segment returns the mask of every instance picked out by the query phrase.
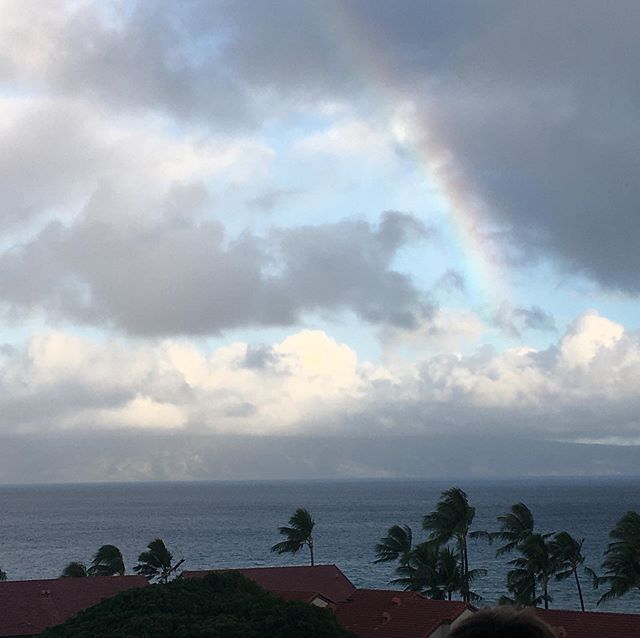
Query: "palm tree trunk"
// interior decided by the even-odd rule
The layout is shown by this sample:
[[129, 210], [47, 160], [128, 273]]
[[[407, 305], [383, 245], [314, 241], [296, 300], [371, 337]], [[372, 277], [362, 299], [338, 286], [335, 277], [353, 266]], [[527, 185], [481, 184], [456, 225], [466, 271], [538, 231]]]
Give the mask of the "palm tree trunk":
[[310, 540], [308, 544], [310, 551], [310, 558], [311, 566], [314, 566], [314, 561], [313, 544], [313, 540]]
[[549, 610], [548, 586], [548, 578], [545, 577], [543, 581], [544, 594], [544, 598], [545, 610]]
[[578, 592], [580, 601], [581, 609], [584, 613], [585, 610], [583, 596], [577, 570], [574, 570], [574, 574]]
[[467, 549], [466, 536], [462, 536], [461, 549], [461, 559], [463, 563], [463, 577], [464, 587], [463, 598], [464, 602], [469, 602], [469, 576], [468, 578], [469, 570]]

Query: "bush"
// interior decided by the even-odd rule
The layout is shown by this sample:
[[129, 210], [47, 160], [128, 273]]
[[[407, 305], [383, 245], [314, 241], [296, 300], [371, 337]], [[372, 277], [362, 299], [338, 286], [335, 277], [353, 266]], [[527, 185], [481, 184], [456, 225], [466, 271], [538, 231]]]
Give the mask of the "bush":
[[301, 638], [353, 638], [353, 634], [339, 626], [331, 611], [300, 602], [287, 602], [264, 591], [238, 573], [228, 572], [209, 575], [202, 579], [181, 580], [126, 591], [82, 612], [63, 624], [45, 631], [43, 638], [156, 638]]

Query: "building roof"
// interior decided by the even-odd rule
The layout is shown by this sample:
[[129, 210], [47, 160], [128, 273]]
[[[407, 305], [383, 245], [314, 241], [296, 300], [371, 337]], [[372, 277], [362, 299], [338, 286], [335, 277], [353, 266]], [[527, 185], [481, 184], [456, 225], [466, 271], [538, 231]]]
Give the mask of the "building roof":
[[565, 610], [548, 610], [536, 609], [536, 614], [554, 629], [559, 638], [640, 638], [640, 614], [631, 614], [596, 612], [585, 612]]
[[333, 602], [338, 602], [346, 599], [355, 591], [355, 587], [343, 573], [334, 565], [318, 565], [314, 566], [263, 567], [255, 568], [243, 568], [227, 570], [187, 571], [182, 573], [182, 578], [200, 578], [212, 573], [223, 571], [236, 571], [253, 581], [265, 590], [275, 593], [284, 591], [291, 592], [303, 592], [317, 594]]
[[47, 628], [61, 623], [87, 608], [128, 589], [145, 586], [149, 583], [144, 576], [126, 576], [73, 578], [0, 582], [0, 636], [31, 636], [40, 634]]
[[416, 592], [401, 592], [389, 590], [358, 589], [346, 600], [337, 606], [336, 615], [340, 624], [354, 632], [360, 638], [427, 638], [443, 624], [450, 624], [467, 609], [473, 609], [468, 604], [461, 602], [431, 600]]

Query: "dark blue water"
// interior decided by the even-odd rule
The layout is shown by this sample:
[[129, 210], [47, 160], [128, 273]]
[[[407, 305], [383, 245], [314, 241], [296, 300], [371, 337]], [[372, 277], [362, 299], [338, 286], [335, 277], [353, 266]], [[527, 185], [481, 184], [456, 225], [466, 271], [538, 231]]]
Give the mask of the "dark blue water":
[[[427, 481], [378, 480], [321, 482], [222, 482], [0, 487], [0, 565], [11, 579], [56, 577], [70, 560], [88, 561], [99, 546], [108, 542], [121, 547], [129, 572], [147, 543], [158, 536], [163, 538], [176, 557], [186, 558], [185, 569], [305, 563], [306, 552], [294, 557], [273, 555], [268, 549], [279, 540], [276, 527], [285, 524], [296, 507], [307, 507], [316, 519], [315, 541], [317, 562], [336, 563], [357, 586], [384, 587], [393, 576], [392, 565], [373, 565], [375, 543], [393, 523], [410, 524], [419, 535], [421, 517], [433, 509], [441, 492], [452, 484]], [[533, 480], [461, 483], [477, 511], [474, 529], [496, 530], [496, 518], [517, 501], [524, 501], [534, 513], [539, 531], [567, 530], [577, 538], [585, 538], [586, 564], [598, 569], [610, 530], [628, 509], [640, 510], [640, 480], [580, 480], [570, 481]], [[471, 566], [488, 568], [489, 574], [477, 582], [476, 590], [491, 602], [505, 592], [504, 581], [507, 558], [495, 559], [495, 548], [477, 540], [470, 545]], [[553, 585], [554, 607], [576, 608], [577, 598], [572, 580]], [[640, 611], [640, 595], [630, 595], [599, 608], [618, 611]], [[594, 609], [599, 593], [591, 591], [586, 578], [584, 586], [588, 607]]]

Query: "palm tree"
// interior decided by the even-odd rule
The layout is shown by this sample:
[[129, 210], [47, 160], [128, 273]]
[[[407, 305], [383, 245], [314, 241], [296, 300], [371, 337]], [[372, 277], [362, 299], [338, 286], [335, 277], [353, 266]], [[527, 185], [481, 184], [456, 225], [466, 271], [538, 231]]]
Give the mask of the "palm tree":
[[538, 606], [542, 601], [542, 596], [537, 596], [536, 587], [536, 580], [535, 576], [528, 567], [515, 567], [508, 571], [506, 581], [508, 592], [513, 596], [501, 596], [498, 602], [500, 605], [507, 604], [520, 606], [533, 607]]
[[[516, 598], [529, 598], [530, 600], [524, 604], [538, 605], [538, 600], [544, 602], [545, 609], [549, 609], [549, 603], [552, 599], [549, 593], [549, 581], [558, 571], [561, 564], [558, 557], [554, 554], [552, 544], [548, 540], [549, 534], [544, 534], [535, 533], [528, 536], [517, 548], [522, 555], [508, 562], [515, 568], [507, 576], [507, 582], [509, 590], [516, 594]], [[538, 582], [542, 588], [541, 596], [537, 599], [535, 586]], [[523, 586], [522, 590], [515, 589], [514, 585]], [[515, 602], [523, 602], [521, 599]]]
[[173, 557], [165, 545], [164, 540], [157, 538], [147, 545], [147, 551], [141, 553], [138, 558], [138, 564], [133, 568], [136, 573], [143, 575], [150, 581], [157, 578], [160, 583], [166, 583], [172, 573], [176, 571], [181, 564], [184, 563], [184, 558], [172, 566]]
[[467, 544], [467, 538], [469, 534], [469, 530], [475, 515], [475, 508], [469, 505], [466, 493], [457, 486], [443, 492], [434, 512], [426, 515], [423, 520], [423, 527], [429, 534], [429, 539], [439, 545], [443, 545], [453, 539], [457, 544], [458, 554], [463, 576], [463, 600], [468, 603], [470, 599], [469, 590], [469, 566]]
[[61, 575], [62, 578], [71, 577], [85, 577], [88, 575], [86, 566], [82, 562], [72, 561], [65, 567]]
[[[390, 582], [401, 585], [408, 591], [419, 591], [433, 599], [442, 600], [446, 599], [451, 600], [455, 592], [467, 593], [470, 600], [477, 601], [481, 600], [480, 596], [466, 589], [466, 582], [463, 576], [458, 554], [449, 547], [442, 547], [430, 540], [419, 544], [414, 548], [396, 570], [399, 577]], [[472, 582], [477, 576], [482, 575], [483, 570], [470, 570], [468, 576], [468, 583]]]
[[394, 525], [387, 531], [387, 535], [380, 540], [375, 546], [375, 550], [377, 558], [373, 563], [378, 563], [399, 560], [401, 565], [406, 563], [412, 550], [412, 528], [406, 525], [402, 526]]
[[445, 546], [440, 552], [438, 557], [437, 572], [440, 585], [445, 593], [447, 600], [451, 601], [454, 593], [462, 590], [464, 583], [459, 561], [458, 556], [451, 548]]
[[503, 516], [496, 518], [501, 525], [500, 531], [490, 534], [490, 537], [502, 540], [505, 544], [496, 551], [496, 557], [511, 552], [533, 534], [534, 530], [534, 518], [532, 513], [524, 503], [520, 502], [512, 506], [510, 512]]
[[119, 549], [113, 545], [103, 545], [98, 550], [92, 559], [92, 563], [87, 572], [89, 576], [101, 576], [124, 575], [125, 571], [123, 556]]
[[619, 597], [636, 588], [640, 589], [640, 514], [634, 511], [628, 511], [617, 523], [615, 527], [609, 534], [611, 540], [605, 553], [602, 565], [605, 575], [599, 578], [598, 582], [609, 584], [609, 590], [600, 597], [597, 604], [610, 599]]
[[279, 554], [288, 553], [296, 553], [305, 545], [309, 546], [311, 566], [314, 566], [313, 539], [312, 532], [315, 524], [311, 515], [305, 508], [298, 508], [294, 513], [289, 520], [289, 526], [285, 526], [278, 528], [280, 534], [287, 537], [287, 539], [272, 546], [271, 551]]
[[405, 590], [422, 592], [432, 599], [441, 600], [445, 599], [445, 592], [441, 585], [439, 570], [440, 547], [437, 543], [428, 541], [418, 544], [407, 558], [406, 562], [398, 567], [396, 571], [399, 577], [391, 581], [394, 584], [402, 585]]
[[[581, 610], [585, 611], [582, 589], [578, 573], [578, 569], [584, 563], [585, 558], [582, 552], [582, 547], [584, 543], [584, 539], [578, 541], [574, 538], [566, 531], [562, 531], [555, 535], [551, 543], [552, 551], [558, 559], [560, 566], [560, 570], [556, 575], [556, 579], [563, 580], [573, 575], [576, 585], [580, 602]], [[598, 578], [592, 570], [586, 566], [582, 569], [592, 578], [593, 582], [597, 582]]]

